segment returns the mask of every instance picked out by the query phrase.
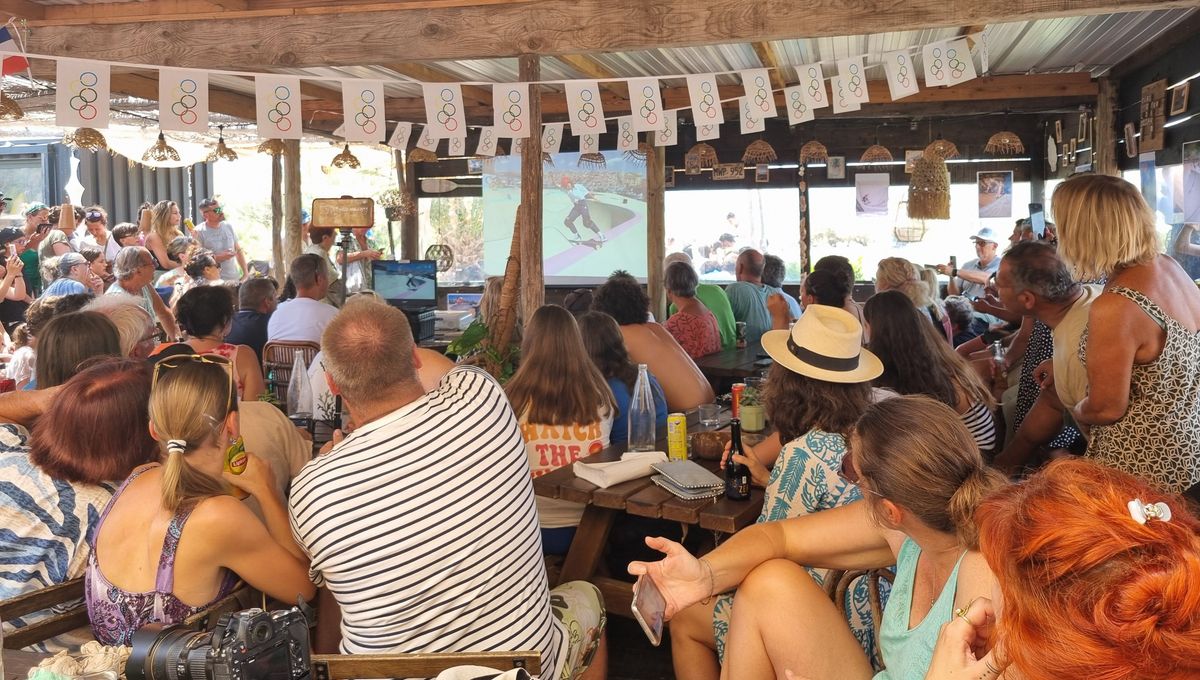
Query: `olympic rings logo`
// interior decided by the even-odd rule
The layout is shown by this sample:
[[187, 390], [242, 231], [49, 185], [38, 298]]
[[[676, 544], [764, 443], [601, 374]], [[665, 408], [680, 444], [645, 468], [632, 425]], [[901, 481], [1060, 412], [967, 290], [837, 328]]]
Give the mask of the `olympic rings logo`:
[[194, 79], [184, 79], [179, 82], [175, 100], [171, 105], [171, 113], [177, 117], [183, 124], [192, 125], [198, 121], [198, 116], [195, 110], [199, 102], [195, 94], [198, 89], [198, 85]]
[[459, 126], [458, 122], [454, 117], [457, 113], [457, 107], [453, 104], [454, 95], [452, 90], [448, 88], [444, 88], [439, 92], [440, 108], [435, 114], [435, 118], [447, 131], [452, 132], [456, 131]]
[[461, 154], [463, 147], [464, 138], [459, 137], [450, 138], [449, 147], [450, 153], [454, 155]]
[[905, 88], [909, 88], [911, 83], [908, 70], [908, 60], [906, 56], [902, 54], [897, 55], [897, 62], [898, 66], [895, 75], [897, 82]]
[[700, 129], [704, 139], [708, 139], [715, 133], [716, 129], [716, 124], [705, 124], [700, 126]]
[[743, 99], [743, 115], [747, 128], [752, 128], [758, 126], [759, 120], [752, 116], [752, 110], [749, 99]]
[[600, 122], [598, 118], [595, 114], [596, 110], [596, 105], [592, 102], [596, 94], [590, 89], [584, 89], [578, 94], [582, 102], [577, 111], [577, 117], [587, 128], [595, 128]]
[[795, 113], [796, 117], [803, 117], [806, 113], [808, 108], [799, 91], [792, 91], [789, 95], [789, 99], [788, 104], [791, 110]]
[[655, 90], [652, 86], [648, 85], [642, 88], [643, 103], [640, 109], [639, 114], [645, 122], [653, 125], [657, 123], [658, 119], [658, 115], [655, 111], [655, 103], [652, 98], [654, 96]]
[[544, 152], [547, 152], [555, 146], [558, 141], [556, 127], [547, 127], [546, 132], [543, 138], [543, 142], [542, 147]]
[[69, 101], [70, 108], [75, 111], [81, 119], [91, 121], [98, 115], [98, 108], [94, 105], [98, 98], [98, 93], [96, 89], [99, 79], [96, 73], [89, 71], [81, 72], [77, 81], [70, 85], [71, 97]]
[[267, 113], [267, 118], [269, 122], [273, 123], [278, 130], [282, 132], [287, 132], [292, 127], [293, 123], [289, 117], [292, 112], [292, 106], [289, 100], [292, 95], [289, 88], [283, 85], [280, 85], [275, 88], [274, 93], [275, 102], [273, 106]]
[[863, 83], [860, 64], [851, 64], [849, 70], [850, 76], [846, 83], [847, 89], [854, 95], [856, 99], [861, 99], [864, 94]]
[[764, 77], [760, 75], [755, 77], [755, 87], [757, 88], [754, 95], [754, 99], [760, 110], [765, 113], [770, 111], [771, 97], [771, 93], [766, 87], [766, 81]]
[[661, 129], [657, 133], [657, 141], [662, 142], [669, 142], [674, 137], [675, 133], [673, 127], [670, 123], [670, 117], [664, 115], [664, 124]]
[[633, 146], [636, 139], [635, 135], [632, 130], [631, 121], [625, 120], [620, 123], [620, 132], [622, 143], [627, 146]]
[[951, 73], [956, 79], [961, 77], [965, 71], [966, 65], [962, 60], [957, 57], [957, 48], [947, 48], [947, 58]]
[[487, 129], [482, 133], [481, 142], [481, 149], [491, 150], [494, 146], [494, 141], [492, 129]]
[[377, 110], [374, 104], [376, 97], [374, 91], [368, 90], [364, 90], [359, 93], [359, 111], [355, 114], [354, 123], [365, 133], [369, 135], [375, 133], [378, 128], [375, 119], [377, 114]]
[[702, 94], [699, 101], [699, 109], [702, 114], [710, 119], [714, 119], [717, 114], [716, 100], [713, 94], [714, 84], [712, 81], [705, 81], [701, 83], [700, 88]]
[[940, 81], [945, 79], [945, 69], [942, 58], [942, 51], [940, 47], [936, 47], [930, 52], [933, 58], [932, 62], [929, 66], [929, 72], [933, 75], [935, 79]]
[[807, 90], [811, 100], [816, 104], [820, 104], [824, 99], [823, 79], [817, 67], [809, 67], [808, 72], [809, 82]]
[[519, 132], [523, 127], [523, 123], [520, 117], [523, 113], [523, 109], [521, 105], [522, 99], [520, 92], [516, 90], [509, 90], [508, 95], [509, 105], [506, 110], [502, 112], [501, 118], [503, 123], [513, 132]]

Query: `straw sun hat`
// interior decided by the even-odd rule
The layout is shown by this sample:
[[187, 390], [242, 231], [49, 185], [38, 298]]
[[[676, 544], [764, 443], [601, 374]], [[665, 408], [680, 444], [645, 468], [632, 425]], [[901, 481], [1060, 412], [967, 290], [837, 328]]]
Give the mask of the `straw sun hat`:
[[873, 353], [861, 347], [862, 331], [861, 325], [854, 316], [842, 309], [830, 306], [813, 304], [808, 306], [790, 330], [772, 330], [763, 335], [761, 341], [763, 348], [773, 360], [791, 371], [814, 379], [837, 383], [858, 383], [871, 381], [883, 373], [882, 362]]

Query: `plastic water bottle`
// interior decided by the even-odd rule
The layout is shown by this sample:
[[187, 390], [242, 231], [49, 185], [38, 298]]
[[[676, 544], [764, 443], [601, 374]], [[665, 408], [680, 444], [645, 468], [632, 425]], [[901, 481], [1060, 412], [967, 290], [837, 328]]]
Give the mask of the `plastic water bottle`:
[[628, 424], [628, 441], [627, 445], [629, 451], [653, 451], [656, 447], [656, 412], [654, 400], [646, 364], [639, 364], [637, 381], [634, 387], [629, 405]]
[[307, 426], [312, 417], [312, 411], [313, 397], [310, 382], [308, 378], [308, 369], [301, 354], [297, 352], [294, 357], [291, 376], [288, 383], [287, 400], [288, 417], [298, 426]]

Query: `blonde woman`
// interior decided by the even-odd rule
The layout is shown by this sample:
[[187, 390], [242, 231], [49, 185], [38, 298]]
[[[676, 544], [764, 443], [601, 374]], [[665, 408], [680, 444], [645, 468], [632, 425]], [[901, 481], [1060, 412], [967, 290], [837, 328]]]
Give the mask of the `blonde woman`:
[[177, 204], [173, 201], [165, 200], [157, 203], [151, 209], [143, 211], [141, 215], [141, 228], [145, 235], [145, 245], [154, 257], [156, 262], [156, 270], [170, 270], [182, 266], [181, 261], [172, 258], [167, 249], [174, 239], [185, 235], [180, 229], [181, 215]]
[[927, 282], [922, 279], [923, 273], [922, 268], [904, 258], [888, 257], [879, 262], [875, 280], [876, 293], [897, 289], [910, 299], [917, 308], [925, 314], [935, 328], [946, 337], [947, 341], [951, 342], [953, 338], [953, 330], [951, 322], [940, 303], [933, 296]]
[[1102, 294], [1092, 303], [1080, 350], [1087, 368], [1088, 395], [1072, 409], [1076, 422], [1091, 426], [1088, 453], [1100, 462], [1148, 480], [1171, 492], [1185, 492], [1200, 485], [1200, 333], [1200, 290], [1174, 259], [1161, 253], [1154, 215], [1136, 187], [1120, 178], [1103, 175], [1081, 175], [1064, 181], [1054, 193], [1054, 216], [1059, 228], [1059, 252], [1080, 281], [1107, 280]]
[[[114, 495], [97, 524], [86, 574], [86, 600], [95, 638], [105, 645], [129, 645], [133, 633], [149, 622], [178, 623], [234, 590], [239, 578], [283, 603], [312, 598], [316, 591], [308, 576], [307, 559], [292, 538], [286, 508], [275, 483], [270, 465], [246, 452], [243, 472], [234, 475], [224, 469], [227, 449], [239, 438], [236, 391], [228, 362], [223, 357], [184, 355], [161, 360], [154, 370], [149, 406], [150, 432], [163, 448], [164, 461], [135, 469]], [[261, 506], [266, 524], [230, 493], [231, 485], [254, 497]]]

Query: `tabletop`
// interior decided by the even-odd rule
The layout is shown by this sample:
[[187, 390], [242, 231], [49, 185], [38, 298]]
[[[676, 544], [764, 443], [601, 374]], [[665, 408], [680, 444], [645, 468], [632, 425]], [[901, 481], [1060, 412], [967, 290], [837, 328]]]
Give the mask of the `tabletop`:
[[707, 378], [743, 378], [755, 375], [761, 370], [768, 367], [771, 361], [764, 351], [760, 342], [748, 343], [746, 348], [734, 348], [720, 351], [694, 359], [696, 365]]

